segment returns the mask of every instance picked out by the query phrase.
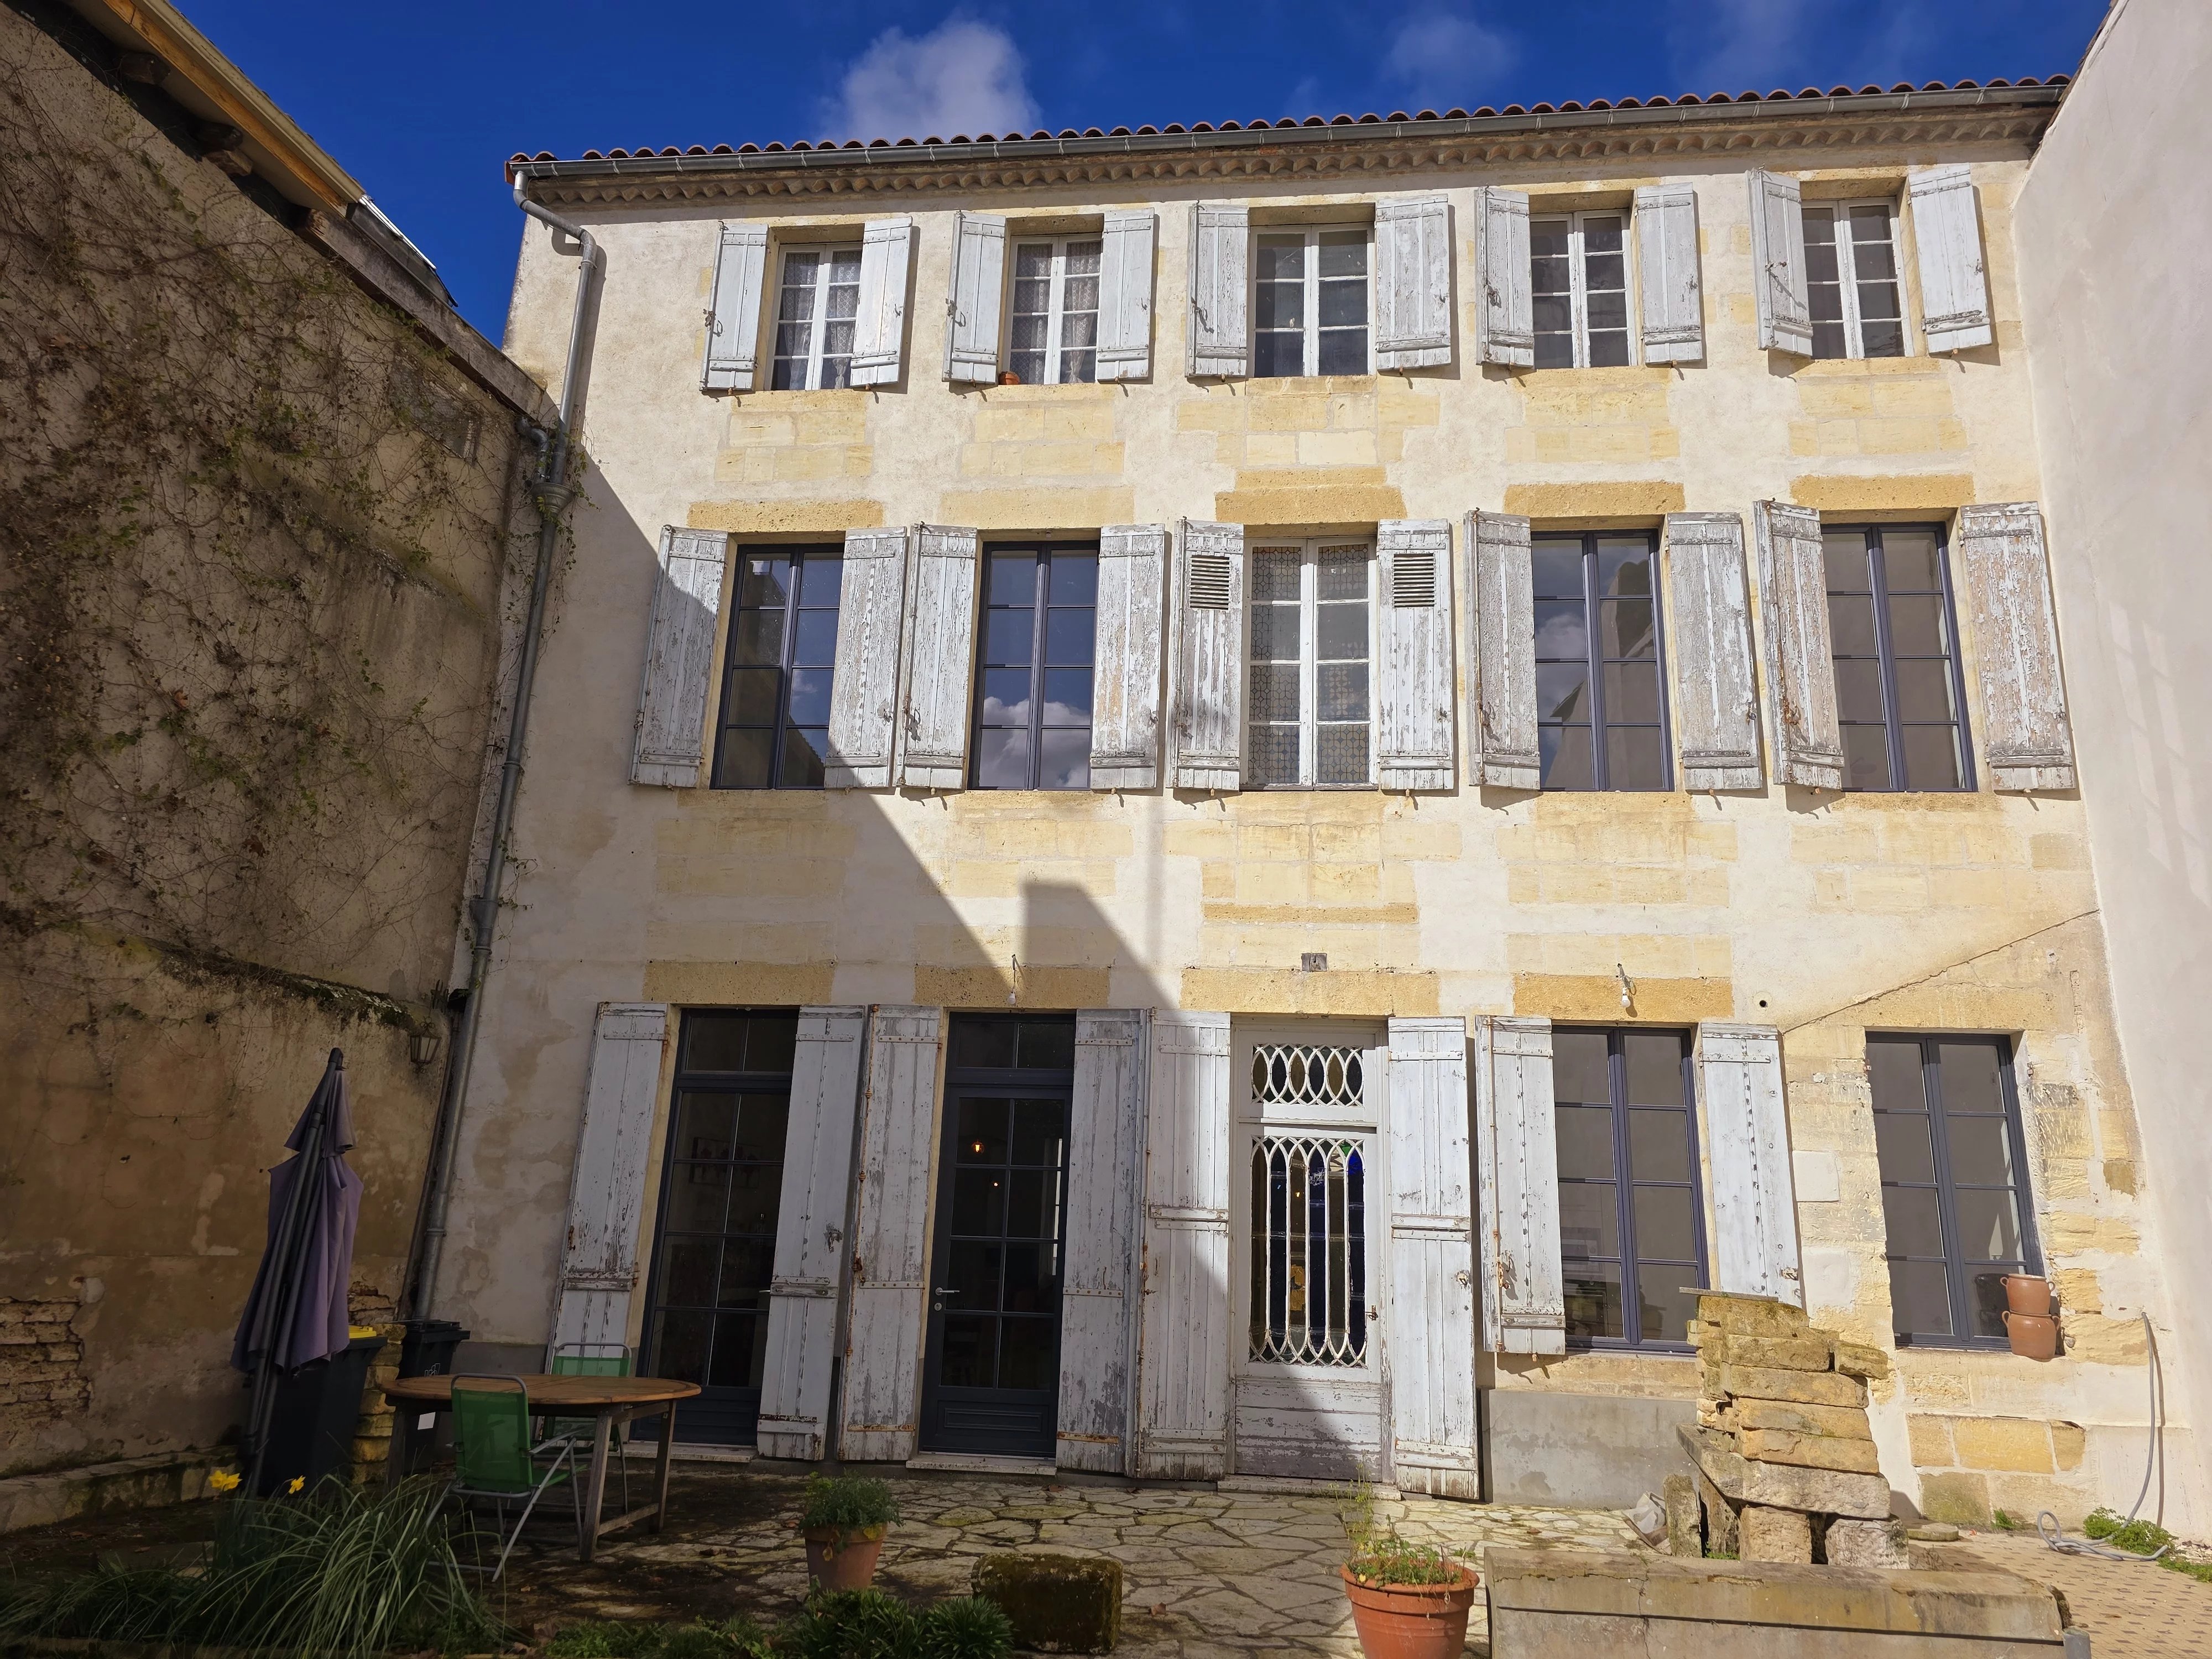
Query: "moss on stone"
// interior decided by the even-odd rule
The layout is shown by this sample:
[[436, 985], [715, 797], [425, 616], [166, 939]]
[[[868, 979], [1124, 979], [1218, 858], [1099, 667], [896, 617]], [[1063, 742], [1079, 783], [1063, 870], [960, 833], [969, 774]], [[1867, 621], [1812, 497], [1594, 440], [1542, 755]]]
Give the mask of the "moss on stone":
[[979, 1559], [973, 1571], [974, 1592], [1004, 1610], [1013, 1627], [1015, 1647], [1048, 1653], [1099, 1653], [1110, 1651], [1118, 1641], [1122, 1589], [1122, 1566], [1110, 1559], [1045, 1554], [996, 1553]]

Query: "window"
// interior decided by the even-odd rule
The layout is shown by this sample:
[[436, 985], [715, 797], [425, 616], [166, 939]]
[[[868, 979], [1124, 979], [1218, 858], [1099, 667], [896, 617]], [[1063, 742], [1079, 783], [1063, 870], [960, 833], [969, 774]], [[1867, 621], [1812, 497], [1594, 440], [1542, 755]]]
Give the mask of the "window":
[[986, 603], [976, 697], [971, 784], [977, 788], [1078, 789], [1088, 788], [1097, 555], [1091, 547], [993, 548], [986, 551]]
[[2003, 1275], [2043, 1272], [2025, 1191], [2026, 1156], [2008, 1043], [1998, 1037], [1869, 1037], [1867, 1044], [1896, 1336], [1899, 1341], [2005, 1346]]
[[1534, 217], [1529, 228], [1532, 264], [1531, 292], [1536, 368], [1623, 365], [1633, 363], [1634, 351], [1629, 331], [1626, 213], [1614, 211]]
[[1905, 337], [1898, 270], [1894, 205], [1886, 202], [1806, 204], [1802, 213], [1814, 358], [1893, 357], [1905, 356]]
[[1370, 373], [1369, 231], [1360, 228], [1310, 228], [1260, 234], [1257, 240], [1254, 302], [1255, 335], [1253, 374], [1260, 378]]
[[714, 788], [821, 787], [823, 778], [842, 565], [842, 548], [739, 549], [738, 589], [726, 657], [712, 782]]
[[862, 250], [856, 246], [788, 249], [783, 253], [771, 387], [778, 390], [833, 388], [848, 386], [857, 318]]
[[1664, 790], [1672, 788], [1657, 607], [1655, 599], [1656, 544], [1649, 532], [1596, 532], [1584, 535], [1532, 537], [1536, 682], [1542, 787], [1548, 789]]
[[1318, 541], [1255, 546], [1250, 557], [1250, 656], [1247, 785], [1252, 787], [1346, 787], [1371, 784], [1370, 662], [1374, 559], [1368, 544]]
[[1553, 1085], [1566, 1334], [1577, 1346], [1687, 1346], [1687, 1321], [1695, 1315], [1695, 1287], [1707, 1284], [1687, 1033], [1665, 1031], [1556, 1029], [1553, 1035]]
[[[1250, 1163], [1249, 1358], [1261, 1362], [1357, 1367], [1365, 1364], [1368, 1313], [1365, 1213], [1366, 1138], [1339, 1130], [1304, 1130], [1271, 1123], [1254, 1136]], [[1253, 1048], [1250, 1103], [1267, 1117], [1365, 1116], [1363, 1050], [1356, 1047], [1300, 1043], [1259, 1043]]]
[[1946, 552], [1940, 530], [1929, 526], [1823, 527], [1826, 586], [1838, 706], [1846, 761], [1847, 789], [1942, 791], [1973, 788]]
[[1028, 384], [1073, 384], [1095, 382], [1102, 240], [1094, 238], [1018, 243], [1016, 247], [1008, 367], [1019, 381]]

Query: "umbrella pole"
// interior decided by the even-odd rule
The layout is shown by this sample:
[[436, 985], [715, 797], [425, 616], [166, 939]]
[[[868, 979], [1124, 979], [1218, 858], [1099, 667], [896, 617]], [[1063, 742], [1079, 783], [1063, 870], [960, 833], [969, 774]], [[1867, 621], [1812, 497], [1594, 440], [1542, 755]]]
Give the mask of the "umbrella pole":
[[[297, 1309], [299, 1289], [295, 1263], [303, 1239], [309, 1179], [319, 1164], [333, 1091], [319, 1086], [311, 1104], [311, 1117], [302, 1145], [295, 1154], [299, 1167], [271, 1253], [268, 1284], [274, 1294], [264, 1297], [257, 1311], [257, 1346], [252, 1352], [254, 1368], [246, 1429], [242, 1449], [249, 1460], [246, 1492], [258, 1493], [266, 1454], [269, 1426], [272, 1415], [277, 1335], [289, 1329]], [[344, 1068], [342, 1051], [333, 1048], [326, 1070]]]

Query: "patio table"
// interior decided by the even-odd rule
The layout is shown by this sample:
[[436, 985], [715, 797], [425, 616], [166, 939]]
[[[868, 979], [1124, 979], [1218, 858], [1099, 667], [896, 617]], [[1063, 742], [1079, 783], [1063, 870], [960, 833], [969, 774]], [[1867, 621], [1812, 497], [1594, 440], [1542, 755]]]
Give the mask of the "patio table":
[[[580, 1500], [585, 1513], [592, 1518], [580, 1551], [580, 1560], [590, 1562], [601, 1537], [647, 1518], [654, 1533], [663, 1529], [672, 1464], [675, 1402], [697, 1395], [702, 1391], [696, 1383], [665, 1378], [526, 1374], [517, 1378], [525, 1385], [532, 1414], [594, 1419], [592, 1451]], [[659, 1413], [661, 1423], [651, 1501], [609, 1519], [602, 1516], [612, 1431], [635, 1419]], [[382, 1391], [398, 1411], [449, 1412], [453, 1377], [437, 1375], [394, 1379]], [[400, 1435], [392, 1439], [392, 1478], [404, 1474]]]

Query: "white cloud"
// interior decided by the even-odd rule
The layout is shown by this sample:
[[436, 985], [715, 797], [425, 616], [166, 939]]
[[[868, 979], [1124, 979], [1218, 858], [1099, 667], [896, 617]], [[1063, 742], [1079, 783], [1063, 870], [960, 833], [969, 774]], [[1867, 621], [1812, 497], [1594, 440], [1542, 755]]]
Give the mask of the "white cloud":
[[1482, 90], [1493, 85], [1515, 63], [1518, 51], [1510, 39], [1461, 11], [1423, 6], [1404, 15], [1391, 34], [1383, 61], [1384, 69], [1415, 98], [1440, 104], [1474, 104]]
[[1012, 38], [1000, 27], [955, 14], [927, 33], [912, 38], [896, 27], [878, 36], [845, 73], [836, 98], [824, 100], [823, 117], [836, 138], [965, 137], [1029, 131], [1037, 124], [1039, 112], [1025, 86], [1022, 56]]
[[1676, 7], [1674, 30], [1677, 53], [1698, 92], [1769, 89], [1800, 61], [1814, 9], [1814, 0], [1693, 0]]
[[1674, 0], [1668, 33], [1681, 90], [1701, 93], [1794, 89], [1807, 84], [1885, 84], [1910, 76], [1935, 39], [1929, 13], [1922, 0]]

